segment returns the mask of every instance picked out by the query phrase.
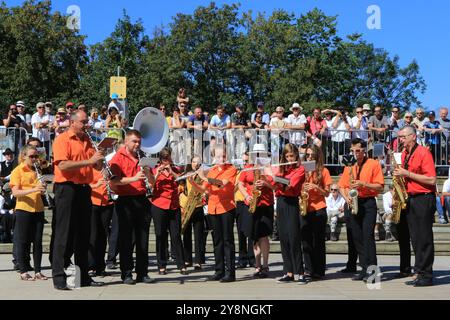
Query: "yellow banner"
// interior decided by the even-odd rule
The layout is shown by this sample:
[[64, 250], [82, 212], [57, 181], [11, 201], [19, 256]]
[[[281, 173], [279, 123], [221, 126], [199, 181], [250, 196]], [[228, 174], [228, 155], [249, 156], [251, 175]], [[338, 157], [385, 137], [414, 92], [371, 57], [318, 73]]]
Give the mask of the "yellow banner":
[[110, 97], [115, 93], [119, 95], [119, 99], [125, 99], [126, 97], [126, 90], [127, 78], [125, 77], [111, 77], [110, 80]]

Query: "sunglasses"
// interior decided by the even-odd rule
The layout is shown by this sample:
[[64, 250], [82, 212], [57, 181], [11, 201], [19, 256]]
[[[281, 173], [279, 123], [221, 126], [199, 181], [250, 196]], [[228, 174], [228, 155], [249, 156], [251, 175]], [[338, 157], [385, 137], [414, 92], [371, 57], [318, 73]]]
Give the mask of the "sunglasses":
[[400, 111], [396, 110], [391, 111], [394, 113], [398, 113]]
[[334, 191], [332, 192], [337, 191], [338, 191], [338, 189], [331, 189], [331, 191]]
[[308, 157], [312, 156], [310, 157], [314, 156], [314, 153], [306, 153], [306, 156]]
[[411, 134], [403, 135], [398, 135], [398, 138], [405, 138], [411, 135], [414, 135], [410, 133]]
[[29, 155], [28, 158], [32, 159], [36, 159], [39, 158], [39, 155]]
[[404, 118], [410, 119], [414, 118], [412, 116], [408, 116]]
[[276, 111], [276, 113], [283, 113], [283, 111]]
[[364, 112], [360, 111], [356, 111], [357, 114], [362, 114]]
[[350, 150], [354, 153], [357, 153], [364, 152], [365, 149], [352, 149]]
[[36, 109], [44, 109], [44, 107], [39, 107]]

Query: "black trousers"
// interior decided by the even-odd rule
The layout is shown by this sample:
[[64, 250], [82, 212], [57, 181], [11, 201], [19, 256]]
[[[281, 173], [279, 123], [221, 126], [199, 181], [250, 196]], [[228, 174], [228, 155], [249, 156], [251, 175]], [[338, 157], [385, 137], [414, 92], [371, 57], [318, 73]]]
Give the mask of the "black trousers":
[[119, 225], [118, 220], [117, 211], [114, 206], [110, 227], [110, 230], [108, 236], [108, 247], [107, 264], [116, 264], [116, 258], [119, 253], [119, 247], [118, 243], [119, 239]]
[[349, 219], [353, 239], [356, 250], [358, 254], [363, 273], [366, 273], [368, 266], [377, 266], [376, 247], [374, 233], [374, 228], [376, 223], [377, 207], [375, 198], [358, 198], [358, 215], [351, 215]]
[[33, 255], [34, 269], [35, 273], [41, 272], [42, 252], [42, 241], [44, 222], [44, 212], [35, 213], [19, 210], [18, 209], [15, 213], [16, 218], [14, 232], [15, 245], [17, 249], [17, 258], [19, 265], [20, 272], [23, 273], [27, 272], [27, 266], [29, 263], [30, 246], [33, 242]]
[[239, 262], [245, 264], [249, 263], [250, 265], [255, 263], [255, 258], [253, 248], [253, 242], [251, 238], [246, 237], [242, 230], [243, 216], [248, 209], [248, 208], [243, 201], [237, 201], [236, 204], [235, 218], [236, 220], [238, 235], [238, 258]]
[[56, 209], [54, 218], [56, 219], [54, 229], [55, 235], [54, 240], [52, 262], [52, 270], [53, 282], [55, 286], [66, 286], [66, 275], [64, 270], [67, 259], [74, 253], [75, 257], [75, 264], [79, 267], [81, 275], [81, 286], [87, 286], [90, 282], [90, 278], [88, 274], [88, 255], [90, 231], [90, 219], [92, 211], [91, 194], [91, 188], [87, 185], [77, 185], [69, 183], [60, 184], [56, 183], [54, 187], [55, 193], [55, 201]]
[[215, 215], [209, 215], [213, 230], [214, 255], [215, 259], [215, 273], [231, 277], [235, 277], [235, 254], [234, 231], [234, 222], [235, 210], [232, 210], [223, 214]]
[[176, 257], [176, 261], [178, 269], [185, 268], [184, 253], [181, 238], [181, 213], [180, 209], [174, 210], [165, 210], [153, 205], [151, 211], [154, 223], [156, 239], [156, 251], [158, 267], [161, 269], [166, 268], [167, 264], [166, 255], [167, 257], [168, 232], [170, 232], [171, 241]]
[[134, 268], [133, 253], [133, 234], [134, 236], [136, 251], [136, 270], [137, 278], [141, 278], [147, 276], [148, 272], [148, 253], [149, 231], [151, 220], [151, 204], [144, 194], [136, 196], [119, 196], [116, 202], [116, 207], [119, 225], [119, 241], [120, 263], [121, 277], [123, 281], [126, 277], [130, 277]]
[[348, 250], [348, 260], [346, 264], [346, 268], [352, 270], [357, 270], [357, 264], [358, 256], [353, 238], [353, 233], [351, 227], [350, 218], [351, 212], [348, 212], [344, 218], [346, 225], [347, 240]]
[[294, 197], [277, 197], [277, 217], [278, 227], [283, 263], [283, 269], [284, 273], [304, 274], [304, 270], [301, 243], [299, 203], [298, 198]]
[[[430, 194], [425, 194], [409, 196], [408, 203], [404, 216], [406, 222], [409, 230], [412, 245], [415, 255], [414, 271], [419, 277], [424, 278], [431, 279], [433, 274], [434, 252], [434, 243], [432, 226], [434, 222], [434, 216], [436, 209], [436, 197], [434, 193]], [[406, 241], [407, 235], [405, 232], [402, 236], [401, 257], [403, 257], [405, 267], [407, 260], [410, 260], [410, 251], [408, 256], [408, 250], [406, 250]]]
[[187, 225], [185, 231], [183, 235], [183, 243], [185, 263], [186, 262], [192, 265], [193, 261], [192, 234], [192, 230], [194, 232], [195, 246], [195, 264], [202, 264], [202, 258], [201, 260], [202, 253], [202, 249], [204, 246], [203, 242], [204, 238], [204, 217], [203, 206], [195, 209], [192, 215], [190, 220]]
[[113, 212], [114, 208], [114, 205], [104, 206], [100, 206], [92, 205], [91, 226], [90, 242], [89, 251], [89, 268], [96, 271], [98, 273], [105, 271], [106, 266], [105, 261], [105, 254], [107, 243], [107, 239], [111, 222]]
[[326, 208], [321, 210], [310, 212], [305, 216], [300, 216], [301, 234], [302, 244], [305, 267], [305, 271], [311, 274], [316, 274], [320, 276], [325, 276], [326, 261], [326, 257], [325, 234], [328, 216], [327, 218]]

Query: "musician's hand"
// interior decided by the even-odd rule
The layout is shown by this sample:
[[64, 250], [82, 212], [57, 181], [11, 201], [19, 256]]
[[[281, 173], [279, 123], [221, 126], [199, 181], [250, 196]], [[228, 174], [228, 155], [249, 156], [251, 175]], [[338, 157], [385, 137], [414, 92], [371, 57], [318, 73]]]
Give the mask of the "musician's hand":
[[45, 193], [46, 189], [46, 185], [44, 185], [41, 183], [39, 183], [34, 189], [35, 192]]
[[267, 182], [264, 180], [260, 180], [256, 181], [255, 185], [257, 188], [258, 189], [262, 189], [262, 188], [267, 186]]
[[365, 182], [359, 180], [355, 180], [352, 184], [350, 184], [351, 189], [357, 189], [363, 187], [365, 187]]
[[253, 196], [249, 195], [248, 194], [245, 198], [245, 199], [247, 202], [248, 203], [252, 202], [253, 198]]
[[90, 161], [92, 165], [96, 165], [99, 161], [103, 161], [105, 158], [102, 151], [97, 151], [90, 159]]
[[146, 178], [146, 176], [144, 172], [143, 171], [139, 171], [134, 177], [135, 182], [136, 181], [145, 180]]
[[399, 167], [395, 169], [393, 173], [394, 173], [394, 176], [406, 177], [410, 175], [410, 172], [407, 170], [403, 168]]
[[318, 189], [318, 185], [317, 185], [313, 183], [305, 183], [304, 185], [305, 191], [309, 191], [313, 190]]

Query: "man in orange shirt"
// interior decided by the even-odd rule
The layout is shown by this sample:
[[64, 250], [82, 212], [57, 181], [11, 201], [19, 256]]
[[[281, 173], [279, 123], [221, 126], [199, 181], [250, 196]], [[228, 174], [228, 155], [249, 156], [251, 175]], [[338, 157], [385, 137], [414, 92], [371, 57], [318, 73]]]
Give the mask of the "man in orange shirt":
[[384, 178], [380, 163], [376, 160], [367, 158], [366, 151], [366, 142], [358, 138], [352, 140], [351, 150], [356, 159], [357, 163], [352, 166], [352, 174], [350, 177], [350, 166], [346, 167], [339, 181], [339, 185], [341, 192], [349, 206], [353, 203], [348, 191], [355, 188], [358, 192], [358, 212], [349, 216], [349, 221], [355, 246], [359, 256], [360, 264], [362, 268], [361, 273], [355, 275], [351, 280], [360, 280], [367, 281], [370, 275], [366, 270], [371, 266], [377, 266], [376, 248], [374, 234], [374, 229], [376, 221], [377, 210], [376, 199], [377, 195], [384, 190]]
[[88, 256], [90, 225], [90, 220], [92, 208], [90, 184], [93, 180], [93, 168], [101, 169], [104, 156], [101, 152], [95, 152], [90, 140], [85, 131], [85, 127], [88, 123], [88, 118], [85, 112], [77, 111], [71, 115], [69, 129], [56, 138], [53, 145], [54, 163], [54, 182], [55, 206], [54, 219], [56, 219], [54, 232], [55, 232], [52, 265], [53, 284], [56, 290], [71, 290], [67, 287], [65, 270], [65, 258], [72, 255], [72, 242], [75, 256], [75, 264], [80, 268], [81, 276], [81, 286], [98, 286], [102, 284], [94, 281], [88, 276]]
[[436, 211], [436, 170], [431, 152], [426, 148], [417, 144], [417, 136], [416, 129], [411, 126], [406, 126], [398, 132], [398, 137], [404, 148], [402, 155], [402, 167], [395, 169], [393, 174], [396, 176], [404, 177], [408, 196], [408, 201], [406, 210], [401, 216], [400, 222], [398, 226], [400, 251], [401, 260], [400, 265], [400, 276], [404, 275], [407, 276], [411, 272], [410, 263], [411, 255], [409, 243], [409, 239], [411, 239], [415, 255], [415, 260], [414, 271], [418, 277], [405, 283], [417, 287], [429, 286], [433, 285], [433, 273], [432, 268], [434, 260], [434, 247], [432, 226], [434, 221], [434, 215]]
[[234, 195], [235, 183], [237, 172], [236, 168], [229, 164], [225, 164], [226, 158], [225, 147], [220, 144], [215, 146], [214, 151], [214, 159], [215, 165], [209, 172], [206, 178], [200, 171], [200, 176], [204, 182], [202, 186], [195, 183], [194, 179], [190, 176], [189, 181], [193, 188], [200, 192], [209, 194], [208, 203], [208, 212], [213, 229], [214, 254], [215, 258], [215, 275], [210, 278], [214, 281], [229, 282], [235, 281], [235, 256], [234, 229], [234, 222], [235, 208]]

